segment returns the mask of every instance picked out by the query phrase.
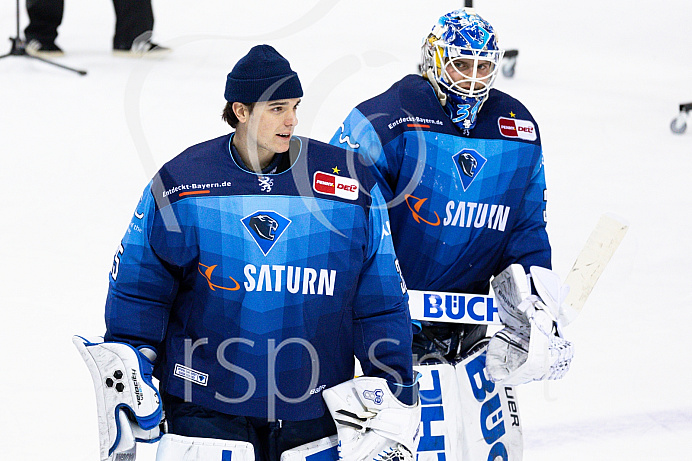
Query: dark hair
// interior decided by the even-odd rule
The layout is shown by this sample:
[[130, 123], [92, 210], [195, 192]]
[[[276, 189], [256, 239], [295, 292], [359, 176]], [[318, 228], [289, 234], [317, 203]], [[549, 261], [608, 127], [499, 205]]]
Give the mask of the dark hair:
[[[239, 122], [239, 121], [235, 114], [233, 110], [233, 102], [227, 102], [223, 110], [222, 115], [222, 119], [227, 123], [233, 128], [236, 128]], [[246, 104], [241, 103], [248, 107], [249, 112], [251, 113], [254, 107], [255, 103]]]

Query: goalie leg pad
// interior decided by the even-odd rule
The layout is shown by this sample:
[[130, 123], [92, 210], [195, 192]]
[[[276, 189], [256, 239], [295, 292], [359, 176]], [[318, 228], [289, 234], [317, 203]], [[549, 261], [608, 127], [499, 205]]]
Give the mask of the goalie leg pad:
[[489, 460], [520, 461], [522, 457], [522, 433], [514, 388], [493, 383], [485, 371], [485, 350], [487, 339], [475, 345], [469, 356], [454, 365], [447, 363], [414, 367], [422, 376], [420, 380], [420, 397], [422, 409], [420, 437], [417, 454], [417, 461], [460, 460]]
[[386, 460], [413, 461], [418, 443], [418, 433], [421, 411], [419, 402], [411, 406], [403, 405], [392, 393], [385, 379], [373, 377], [359, 377], [325, 390], [323, 397], [336, 424], [338, 437], [340, 459], [355, 461], [378, 459]]
[[79, 336], [74, 336], [73, 341], [90, 371], [94, 385], [96, 396], [99, 436], [100, 460], [105, 461], [134, 460], [135, 441], [154, 441], [160, 437], [159, 425], [163, 418], [163, 412], [158, 393], [152, 382], [151, 375], [153, 364], [141, 353], [128, 344], [113, 342], [92, 341]]
[[505, 461], [521, 461], [523, 453], [522, 429], [517, 404], [516, 392], [512, 386], [496, 384], [489, 379], [485, 366], [486, 358], [484, 346], [454, 366], [459, 388], [458, 405], [463, 422], [463, 436], [458, 437], [463, 448], [462, 455], [453, 459], [474, 460], [492, 460], [501, 459]]
[[172, 434], [164, 434], [159, 443], [155, 461], [255, 461], [254, 447], [251, 443], [242, 441], [233, 441], [209, 438], [188, 437]]
[[309, 458], [313, 460], [318, 459], [324, 461], [337, 461], [339, 457], [337, 446], [338, 446], [338, 438], [335, 434], [334, 436], [327, 437], [284, 451], [281, 456], [280, 461], [307, 461]]
[[461, 460], [462, 446], [462, 409], [455, 369], [451, 363], [439, 363], [441, 364], [415, 366], [414, 370], [421, 374], [419, 381], [420, 389], [421, 415], [420, 438], [416, 456], [418, 461], [436, 461], [440, 459], [455, 460]]

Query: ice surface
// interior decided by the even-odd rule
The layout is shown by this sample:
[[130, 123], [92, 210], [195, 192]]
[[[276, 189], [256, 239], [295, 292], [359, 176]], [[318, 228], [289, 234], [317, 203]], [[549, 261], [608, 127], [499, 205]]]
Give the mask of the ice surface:
[[[109, 1], [68, 0], [58, 43], [67, 53], [57, 62], [89, 70], [86, 78], [24, 57], [0, 59], [0, 190], [3, 196], [0, 217], [0, 451], [2, 459], [35, 460], [50, 458], [93, 461], [98, 458], [95, 405], [90, 375], [70, 340], [72, 333], [92, 335], [103, 332], [103, 306], [111, 260], [144, 186], [158, 167], [188, 146], [229, 131], [220, 118], [225, 78], [231, 67], [253, 44], [270, 43], [290, 60], [305, 88], [297, 133], [328, 141], [352, 105], [381, 91], [402, 76], [415, 71], [420, 41], [440, 15], [464, 4], [460, 1], [305, 0], [300, 2], [254, 1], [155, 1], [155, 40], [175, 49], [171, 55], [159, 62], [116, 58], [109, 53], [115, 15]], [[564, 331], [577, 347], [571, 372], [560, 382], [522, 386], [519, 394], [525, 434], [525, 460], [676, 460], [692, 458], [692, 334], [692, 295], [690, 288], [692, 185], [692, 126], [685, 135], [672, 135], [668, 125], [678, 112], [678, 104], [692, 101], [692, 3], [687, 0], [658, 0], [655, 7], [644, 1], [608, 0], [594, 3], [546, 1], [476, 0], [477, 10], [497, 27], [503, 47], [520, 49], [515, 79], [498, 78], [497, 86], [527, 104], [540, 126], [545, 154], [549, 195], [549, 232], [554, 248], [554, 268], [564, 276], [602, 212], [613, 212], [629, 221], [631, 229], [592, 294], [580, 318]], [[0, 36], [15, 36], [14, 1], [0, 5]], [[154, 460], [154, 448], [141, 445], [139, 460]]]

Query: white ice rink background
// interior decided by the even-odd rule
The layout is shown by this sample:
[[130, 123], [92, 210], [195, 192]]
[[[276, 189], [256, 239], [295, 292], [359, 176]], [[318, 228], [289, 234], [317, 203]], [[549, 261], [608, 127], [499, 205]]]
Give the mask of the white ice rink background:
[[[189, 145], [229, 132], [220, 118], [226, 74], [253, 44], [269, 43], [290, 60], [305, 88], [296, 133], [327, 141], [353, 106], [416, 69], [420, 41], [441, 14], [463, 5], [462, 1], [305, 0], [301, 1], [155, 1], [155, 40], [175, 49], [167, 58], [158, 61], [116, 58], [110, 52], [114, 15], [111, 1], [68, 0], [58, 42], [67, 54], [57, 62], [89, 71], [86, 77], [18, 56], [0, 60], [0, 456], [3, 460], [98, 460], [95, 401], [89, 372], [69, 340], [73, 334], [102, 334], [104, 301], [112, 258], [145, 184], [160, 166]], [[690, 289], [692, 250], [692, 125], [684, 135], [673, 135], [668, 127], [683, 102], [692, 102], [692, 3], [687, 0], [625, 1], [476, 0], [476, 8], [498, 31], [502, 47], [520, 49], [515, 78], [498, 77], [497, 87], [522, 100], [537, 120], [541, 131], [547, 171], [549, 232], [554, 251], [554, 268], [564, 276], [601, 213], [612, 212], [629, 221], [630, 230], [578, 319], [564, 331], [576, 345], [576, 356], [569, 374], [559, 383], [522, 385], [519, 392], [527, 461], [626, 460], [692, 460], [692, 295]], [[0, 7], [0, 54], [11, 47], [5, 37], [15, 36], [15, 2], [7, 0]], [[154, 448], [140, 445], [138, 460], [154, 460]], [[28, 21], [22, 6], [22, 28]]]

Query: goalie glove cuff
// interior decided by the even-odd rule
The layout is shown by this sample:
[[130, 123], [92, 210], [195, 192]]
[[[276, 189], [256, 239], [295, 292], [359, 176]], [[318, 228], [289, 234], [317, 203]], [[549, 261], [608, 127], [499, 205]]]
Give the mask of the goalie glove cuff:
[[573, 345], [562, 337], [557, 330], [557, 325], [547, 309], [540, 308], [542, 302], [538, 301], [527, 309], [530, 324], [529, 337], [511, 327], [505, 328], [494, 335], [490, 340], [487, 351], [486, 365], [490, 379], [495, 382], [501, 381], [504, 385], [517, 385], [539, 380], [548, 380], [561, 379], [569, 369], [574, 352]]
[[509, 385], [516, 385], [538, 380], [562, 378], [569, 368], [573, 354], [573, 345], [562, 337], [559, 326], [559, 319], [563, 309], [563, 305], [569, 289], [561, 284], [559, 277], [551, 270], [533, 266], [530, 270], [532, 279], [538, 295], [532, 295], [527, 277], [521, 265], [513, 264], [493, 279], [492, 286], [499, 305], [498, 313], [501, 321], [507, 326], [491, 338], [488, 347], [486, 361], [489, 377], [493, 381]]

